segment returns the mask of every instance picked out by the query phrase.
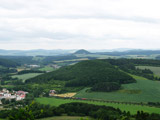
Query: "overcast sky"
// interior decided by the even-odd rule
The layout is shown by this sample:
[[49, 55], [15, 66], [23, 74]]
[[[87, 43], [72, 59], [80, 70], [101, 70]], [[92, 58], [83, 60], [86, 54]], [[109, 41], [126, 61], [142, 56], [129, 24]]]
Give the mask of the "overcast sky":
[[0, 0], [0, 49], [67, 49], [104, 49], [125, 48], [160, 49], [160, 0]]

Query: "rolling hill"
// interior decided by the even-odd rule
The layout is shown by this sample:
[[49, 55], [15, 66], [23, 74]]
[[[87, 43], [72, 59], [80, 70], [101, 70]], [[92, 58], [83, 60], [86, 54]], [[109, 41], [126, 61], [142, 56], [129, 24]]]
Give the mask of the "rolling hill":
[[82, 49], [77, 51], [73, 54], [92, 54], [86, 50]]
[[[66, 82], [65, 86], [69, 87], [73, 87], [84, 86], [93, 87], [97, 84], [100, 83], [104, 83], [109, 86], [113, 86], [116, 84], [114, 83], [123, 84], [129, 83], [136, 82], [132, 77], [125, 73], [120, 71], [112, 65], [105, 61], [99, 60], [89, 60], [87, 61], [83, 61], [71, 66], [68, 66], [60, 68], [59, 70], [48, 73], [26, 80], [26, 83], [44, 83], [54, 80], [66, 81]], [[107, 88], [110, 90], [113, 88]]]

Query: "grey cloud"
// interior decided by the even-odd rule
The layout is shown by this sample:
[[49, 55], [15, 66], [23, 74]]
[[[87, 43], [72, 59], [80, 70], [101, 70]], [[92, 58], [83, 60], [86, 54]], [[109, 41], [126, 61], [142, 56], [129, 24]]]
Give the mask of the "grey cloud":
[[[149, 16], [147, 17], [134, 15], [125, 15], [122, 13], [117, 12], [116, 14], [111, 14], [110, 11], [104, 11], [99, 8], [100, 9], [88, 8], [84, 8], [83, 9], [82, 4], [80, 8], [75, 8], [75, 6], [70, 7], [72, 8], [67, 7], [63, 9], [61, 6], [60, 8], [56, 6], [56, 1], [54, 5], [52, 2], [53, 6], [52, 8], [48, 3], [47, 5], [45, 4], [49, 1], [42, 0], [35, 1], [31, 0], [14, 0], [17, 2], [8, 2], [8, 0], [1, 0], [4, 2], [1, 2], [0, 7], [1, 8], [0, 11], [3, 10], [8, 10], [8, 14], [1, 14], [0, 12], [0, 18], [37, 18], [56, 19], [102, 19], [119, 20], [123, 20], [136, 22], [153, 23], [159, 23], [160, 19], [156, 18], [158, 19]], [[71, 9], [73, 9], [72, 11], [68, 11]], [[44, 3], [45, 5], [42, 4]]]

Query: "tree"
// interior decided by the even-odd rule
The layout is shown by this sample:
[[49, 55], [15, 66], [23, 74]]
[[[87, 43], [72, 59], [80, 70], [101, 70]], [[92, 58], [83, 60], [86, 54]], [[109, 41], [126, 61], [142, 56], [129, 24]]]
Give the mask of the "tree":
[[9, 115], [9, 120], [35, 120], [34, 116], [31, 110], [30, 109], [34, 103], [31, 104], [31, 105], [24, 107], [26, 108], [21, 108], [17, 110], [13, 111], [12, 112], [10, 116]]

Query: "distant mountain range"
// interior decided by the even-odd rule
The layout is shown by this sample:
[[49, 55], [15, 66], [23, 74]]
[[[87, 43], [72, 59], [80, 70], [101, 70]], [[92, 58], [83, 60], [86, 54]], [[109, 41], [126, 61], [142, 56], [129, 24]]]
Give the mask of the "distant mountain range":
[[51, 56], [62, 55], [66, 55], [74, 52], [76, 50], [63, 50], [59, 49], [53, 50], [45, 50], [41, 49], [33, 50], [2, 50], [1, 48], [0, 53], [0, 55], [13, 56], [39, 56], [37, 55], [46, 56]]
[[121, 52], [117, 51], [109, 52], [98, 52], [95, 54], [107, 55], [114, 56], [118, 56], [131, 55], [147, 55], [160, 54], [160, 50], [146, 50], [136, 49], [134, 50], [129, 50]]
[[120, 48], [120, 49], [104, 50], [90, 50], [88, 51], [83, 49], [77, 50], [70, 49], [70, 50], [57, 49], [53, 50], [45, 50], [41, 49], [33, 50], [6, 50], [0, 49], [0, 55], [7, 56], [39, 56], [37, 55], [42, 56], [57, 56], [62, 55], [79, 54], [91, 54], [108, 55], [115, 56], [132, 55], [145, 55], [160, 54], [160, 50], [150, 50], [134, 49]]

